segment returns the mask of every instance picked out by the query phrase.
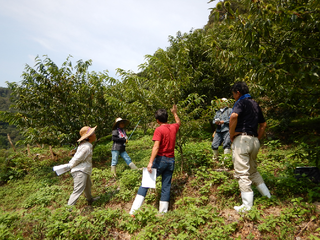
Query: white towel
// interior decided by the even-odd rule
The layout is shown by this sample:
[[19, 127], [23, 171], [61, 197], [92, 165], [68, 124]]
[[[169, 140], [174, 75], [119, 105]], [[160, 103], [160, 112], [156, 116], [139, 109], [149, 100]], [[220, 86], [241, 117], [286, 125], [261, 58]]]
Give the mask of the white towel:
[[71, 170], [69, 166], [69, 164], [64, 164], [56, 166], [53, 167], [53, 171], [55, 171], [58, 176], [62, 174]]

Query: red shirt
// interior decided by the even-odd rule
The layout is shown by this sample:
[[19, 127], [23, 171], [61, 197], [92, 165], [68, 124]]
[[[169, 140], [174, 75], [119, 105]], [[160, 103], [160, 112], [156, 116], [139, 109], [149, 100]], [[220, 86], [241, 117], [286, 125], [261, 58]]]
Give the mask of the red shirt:
[[176, 134], [179, 129], [179, 124], [175, 123], [173, 124], [165, 124], [160, 126], [156, 128], [153, 137], [152, 141], [160, 141], [160, 146], [157, 155], [162, 156], [170, 157], [174, 157], [174, 151], [176, 138]]

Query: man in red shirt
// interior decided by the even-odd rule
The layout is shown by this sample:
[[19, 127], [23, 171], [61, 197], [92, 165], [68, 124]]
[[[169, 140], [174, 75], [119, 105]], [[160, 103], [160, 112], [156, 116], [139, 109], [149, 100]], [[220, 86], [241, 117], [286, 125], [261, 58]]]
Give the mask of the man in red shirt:
[[[157, 177], [161, 175], [162, 177], [162, 183], [161, 196], [159, 206], [159, 212], [164, 213], [168, 211], [170, 196], [171, 183], [175, 160], [174, 159], [174, 152], [176, 137], [178, 131], [181, 123], [179, 118], [177, 114], [177, 106], [173, 105], [171, 111], [175, 119], [176, 123], [172, 124], [167, 124], [168, 115], [166, 109], [160, 109], [156, 111], [155, 116], [157, 122], [160, 126], [156, 128], [153, 137], [154, 144], [151, 155], [147, 170], [152, 174], [152, 168], [157, 168]], [[131, 208], [130, 213], [133, 216], [134, 212], [140, 208], [147, 193], [148, 189], [140, 186], [136, 197]]]

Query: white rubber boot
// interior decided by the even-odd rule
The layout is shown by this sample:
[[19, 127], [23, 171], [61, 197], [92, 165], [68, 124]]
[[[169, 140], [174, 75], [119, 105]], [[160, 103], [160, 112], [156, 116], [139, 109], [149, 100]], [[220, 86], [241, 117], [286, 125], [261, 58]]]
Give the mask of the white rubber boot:
[[231, 149], [224, 149], [224, 154], [230, 154], [231, 156]]
[[[231, 156], [231, 149], [224, 149], [224, 154], [230, 154]], [[225, 156], [222, 162], [223, 167], [224, 165], [224, 160], [228, 159], [227, 158], [227, 156]], [[224, 166], [225, 170], [228, 170], [225, 168]]]
[[218, 150], [213, 150], [213, 160], [217, 161], [218, 160], [219, 152]]
[[116, 177], [116, 166], [111, 166], [111, 173], [114, 174], [112, 175]]
[[264, 184], [266, 183], [263, 183], [261, 184], [257, 186], [256, 186], [258, 190], [261, 194], [263, 196], [268, 196], [266, 197], [271, 198], [271, 195], [266, 185]]
[[249, 211], [253, 205], [253, 192], [241, 192], [242, 202], [243, 202], [241, 206], [235, 206], [234, 209], [239, 213]]
[[141, 195], [137, 194], [132, 206], [130, 211], [129, 214], [134, 215], [134, 212], [140, 208], [143, 203], [145, 197]]
[[170, 202], [164, 201], [160, 201], [159, 204], [159, 213], [166, 213], [168, 211], [169, 203]]
[[129, 165], [130, 168], [133, 169], [138, 169], [134, 163], [132, 161]]

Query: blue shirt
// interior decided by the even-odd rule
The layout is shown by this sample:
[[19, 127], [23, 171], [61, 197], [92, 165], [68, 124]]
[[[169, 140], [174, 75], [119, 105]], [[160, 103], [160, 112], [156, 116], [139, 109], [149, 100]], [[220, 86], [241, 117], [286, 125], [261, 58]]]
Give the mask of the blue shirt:
[[217, 125], [216, 132], [224, 132], [229, 131], [229, 119], [232, 112], [232, 109], [227, 107], [225, 107], [222, 112], [220, 109], [217, 111], [215, 116], [213, 120], [213, 124], [215, 124], [215, 119], [220, 119], [220, 121], [224, 121], [225, 122], [221, 125]]

